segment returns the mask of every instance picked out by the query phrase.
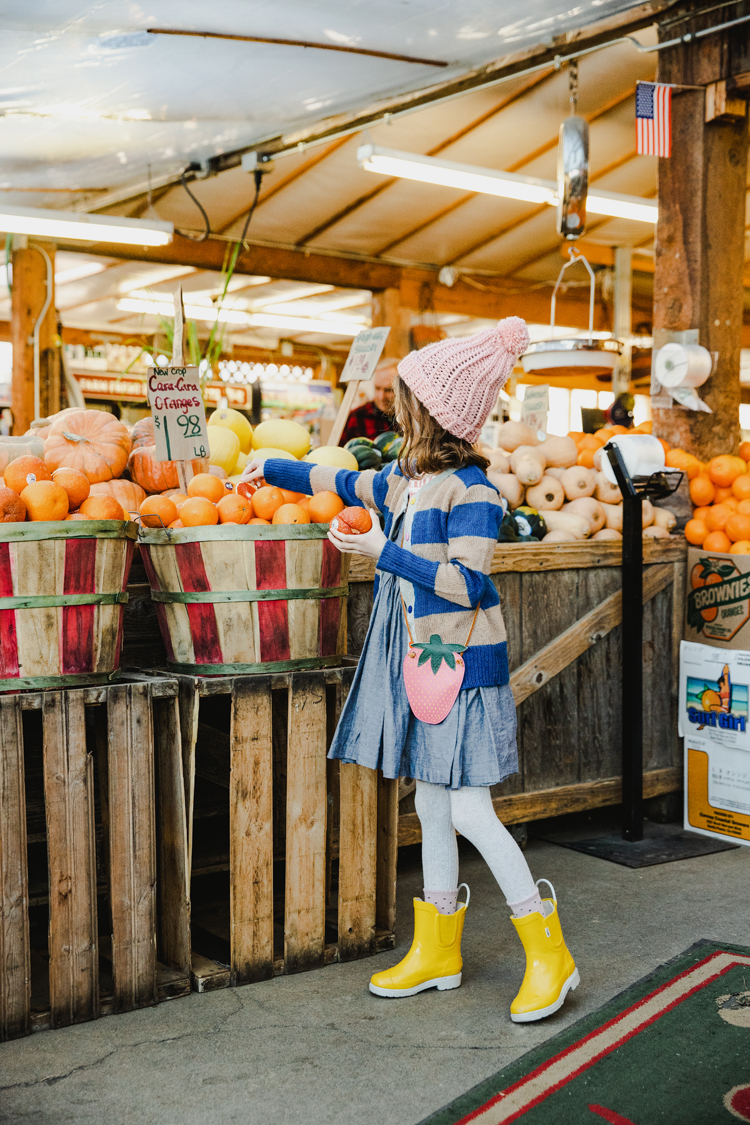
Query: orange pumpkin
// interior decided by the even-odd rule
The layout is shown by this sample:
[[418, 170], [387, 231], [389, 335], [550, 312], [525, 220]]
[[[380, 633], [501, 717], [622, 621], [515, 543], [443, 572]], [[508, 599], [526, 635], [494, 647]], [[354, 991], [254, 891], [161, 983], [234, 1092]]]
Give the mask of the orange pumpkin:
[[91, 486], [90, 496], [110, 496], [117, 500], [125, 512], [137, 512], [146, 497], [144, 489], [134, 482], [122, 479], [96, 483]]
[[141, 446], [155, 445], [155, 434], [153, 418], [151, 416], [147, 416], [135, 423], [131, 431], [131, 449], [133, 450]]
[[[177, 462], [173, 461], [160, 462], [155, 459], [155, 445], [140, 445], [131, 452], [128, 462], [128, 468], [131, 478], [135, 481], [148, 493], [158, 493], [179, 487], [179, 481], [177, 469]], [[194, 473], [202, 472], [202, 462], [195, 459], [192, 463]]]
[[96, 410], [79, 410], [64, 415], [56, 420], [52, 425], [45, 443], [45, 461], [51, 470], [65, 466], [78, 469], [84, 473], [92, 484], [107, 481], [120, 476], [125, 468], [131, 446], [127, 427], [110, 413]]

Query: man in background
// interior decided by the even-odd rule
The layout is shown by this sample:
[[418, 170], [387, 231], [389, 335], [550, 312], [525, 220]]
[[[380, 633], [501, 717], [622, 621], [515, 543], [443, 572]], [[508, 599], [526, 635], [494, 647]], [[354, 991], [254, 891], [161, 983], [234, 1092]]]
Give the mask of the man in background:
[[364, 437], [373, 440], [380, 434], [393, 430], [395, 424], [392, 415], [394, 395], [393, 390], [393, 382], [397, 372], [397, 359], [381, 359], [373, 375], [374, 394], [372, 399], [350, 413], [339, 444], [343, 447], [351, 438]]

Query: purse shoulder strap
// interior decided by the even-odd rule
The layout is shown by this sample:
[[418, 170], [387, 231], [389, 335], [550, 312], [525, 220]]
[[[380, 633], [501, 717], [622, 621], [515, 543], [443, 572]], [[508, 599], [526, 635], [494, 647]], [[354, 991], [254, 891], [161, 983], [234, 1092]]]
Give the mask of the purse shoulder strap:
[[[403, 596], [401, 593], [400, 598], [405, 622], [409, 638], [410, 645], [415, 642], [411, 632]], [[468, 648], [480, 607], [478, 604], [473, 616], [471, 625], [464, 648]]]

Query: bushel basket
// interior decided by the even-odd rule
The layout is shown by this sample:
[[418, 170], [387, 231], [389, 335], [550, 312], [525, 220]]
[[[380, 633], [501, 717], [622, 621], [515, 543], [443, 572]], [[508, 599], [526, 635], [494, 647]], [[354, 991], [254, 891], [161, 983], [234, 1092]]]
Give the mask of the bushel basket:
[[239, 674], [317, 668], [339, 664], [346, 644], [346, 601], [349, 558], [340, 554], [327, 540], [327, 524], [261, 526], [225, 524], [172, 531], [168, 529], [141, 529], [139, 540], [166, 651], [169, 670], [196, 675]]

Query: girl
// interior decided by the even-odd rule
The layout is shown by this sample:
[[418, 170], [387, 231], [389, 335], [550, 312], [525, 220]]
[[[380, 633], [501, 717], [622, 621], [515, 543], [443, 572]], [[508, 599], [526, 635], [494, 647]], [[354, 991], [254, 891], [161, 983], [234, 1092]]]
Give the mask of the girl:
[[384, 516], [384, 530], [375, 515], [370, 532], [351, 536], [331, 529], [328, 538], [340, 551], [373, 557], [377, 565], [374, 608], [358, 668], [328, 756], [383, 771], [387, 778], [416, 778], [416, 808], [422, 828], [424, 899], [414, 899], [415, 921], [413, 945], [400, 964], [372, 976], [369, 990], [380, 997], [405, 997], [431, 987], [443, 990], [459, 987], [462, 975], [461, 938], [468, 901], [459, 904], [457, 830], [477, 847], [501, 887], [526, 954], [526, 973], [510, 1009], [513, 1022], [536, 1021], [557, 1011], [580, 977], [562, 936], [555, 895], [543, 901], [521, 850], [495, 815], [489, 788], [517, 771], [516, 716], [509, 681], [505, 631], [498, 594], [488, 575], [505, 506], [485, 475], [489, 462], [472, 446], [516, 360], [529, 344], [525, 323], [514, 316], [470, 337], [439, 342], [406, 357], [399, 365], [395, 388], [395, 416], [405, 438], [400, 458], [380, 471], [359, 472], [281, 460], [251, 461], [242, 476], [300, 492], [334, 491], [349, 505], [364, 506]]

